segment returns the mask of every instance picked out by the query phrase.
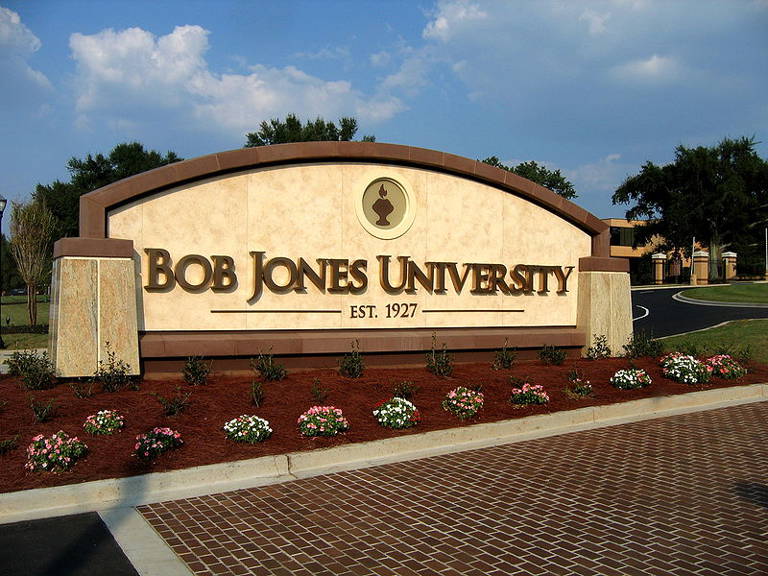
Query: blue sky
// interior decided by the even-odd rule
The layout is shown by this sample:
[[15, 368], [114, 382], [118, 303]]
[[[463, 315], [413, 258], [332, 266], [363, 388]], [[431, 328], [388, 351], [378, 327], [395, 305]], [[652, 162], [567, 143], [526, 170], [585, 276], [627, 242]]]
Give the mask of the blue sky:
[[509, 164], [531, 159], [562, 171], [580, 193], [576, 203], [600, 217], [622, 216], [625, 208], [612, 206], [609, 197], [626, 176], [637, 173], [644, 162], [669, 163], [677, 145], [713, 145], [724, 137], [755, 136], [761, 157], [768, 158], [768, 0], [593, 0], [503, 0], [171, 1], [0, 1], [0, 158], [0, 193], [12, 200], [26, 200], [37, 184], [68, 178], [66, 164], [69, 157], [109, 151], [116, 143], [135, 140], [162, 152], [172, 150], [186, 158], [241, 147], [262, 120], [294, 113], [303, 118], [357, 116], [362, 134], [374, 134], [378, 141], [430, 148], [479, 159], [495, 155]]

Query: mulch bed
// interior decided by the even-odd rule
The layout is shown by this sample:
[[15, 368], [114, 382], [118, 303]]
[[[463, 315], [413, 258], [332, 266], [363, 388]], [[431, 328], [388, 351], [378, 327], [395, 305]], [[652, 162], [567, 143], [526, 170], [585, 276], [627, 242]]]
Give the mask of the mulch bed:
[[[0, 456], [0, 493], [171, 470], [282, 453], [308, 450], [462, 426], [657, 396], [680, 394], [698, 390], [768, 382], [768, 366], [751, 364], [749, 375], [733, 382], [714, 378], [707, 386], [679, 384], [663, 377], [657, 360], [645, 358], [633, 361], [636, 367], [645, 369], [654, 380], [649, 388], [627, 391], [615, 389], [608, 382], [617, 369], [629, 367], [628, 359], [617, 358], [598, 361], [568, 360], [561, 366], [547, 366], [537, 361], [517, 362], [511, 370], [493, 371], [488, 364], [457, 365], [451, 378], [438, 378], [422, 368], [369, 368], [360, 379], [346, 379], [333, 370], [292, 372], [282, 381], [264, 383], [265, 401], [258, 409], [250, 403], [250, 387], [255, 375], [231, 376], [212, 374], [207, 385], [191, 388], [180, 380], [143, 380], [139, 391], [125, 390], [113, 393], [98, 391], [92, 397], [79, 400], [65, 383], [49, 390], [25, 391], [17, 378], [0, 378], [0, 441], [18, 434], [18, 447]], [[60, 430], [77, 436], [89, 446], [89, 454], [69, 471], [58, 473], [30, 472], [24, 469], [26, 448], [33, 436], [43, 433], [47, 436]], [[314, 381], [328, 391], [325, 403], [342, 409], [351, 426], [345, 434], [330, 438], [304, 438], [298, 432], [297, 417], [316, 402], [310, 392]], [[394, 386], [407, 379], [419, 387], [414, 400], [423, 418], [417, 427], [404, 430], [391, 430], [380, 427], [370, 412], [378, 403], [390, 397]], [[181, 432], [185, 445], [150, 462], [141, 462], [133, 455], [135, 436], [157, 426], [167, 426]], [[240, 444], [227, 440], [221, 428], [226, 421], [242, 414], [255, 414], [269, 420], [274, 432], [270, 439], [257, 445]], [[485, 395], [485, 407], [474, 420], [461, 421], [441, 408], [441, 401], [447, 392], [459, 385], [472, 387], [480, 384]], [[510, 376], [529, 379], [534, 384], [543, 384], [551, 399], [548, 405], [517, 408], [509, 404]], [[82, 429], [87, 416], [103, 409], [118, 409], [125, 417], [125, 429], [111, 436], [91, 436]], [[168, 397], [179, 387], [192, 393], [189, 408], [177, 416], [167, 417], [152, 392]], [[570, 399], [564, 392], [569, 372], [575, 368], [593, 384], [594, 394], [586, 399]], [[45, 402], [53, 398], [58, 406], [57, 414], [49, 423], [36, 423], [30, 405], [30, 398]]]

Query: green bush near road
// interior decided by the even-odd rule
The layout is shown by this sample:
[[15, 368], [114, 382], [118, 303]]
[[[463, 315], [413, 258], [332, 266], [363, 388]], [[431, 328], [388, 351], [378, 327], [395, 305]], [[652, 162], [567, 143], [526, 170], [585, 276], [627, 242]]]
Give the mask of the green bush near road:
[[735, 354], [747, 348], [750, 350], [752, 361], [768, 364], [768, 319], [754, 319], [733, 321], [721, 326], [684, 335], [665, 338], [660, 340], [666, 352], [681, 350], [687, 344], [692, 344], [705, 354], [712, 354], [729, 351]]

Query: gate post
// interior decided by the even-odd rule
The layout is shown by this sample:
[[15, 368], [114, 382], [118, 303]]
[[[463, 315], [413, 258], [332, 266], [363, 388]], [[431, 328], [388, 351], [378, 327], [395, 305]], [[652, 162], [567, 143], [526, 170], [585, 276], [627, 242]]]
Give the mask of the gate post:
[[697, 251], [693, 253], [693, 263], [694, 277], [695, 275], [697, 285], [704, 285], [708, 284], [709, 272], [709, 253], [706, 251]]
[[652, 255], [653, 269], [653, 278], [654, 284], [659, 285], [664, 284], [664, 266], [667, 259], [666, 254], [662, 253], [656, 253]]
[[734, 279], [736, 276], [736, 272], [737, 254], [734, 252], [723, 252], [722, 256], [724, 263], [724, 277], [726, 281]]

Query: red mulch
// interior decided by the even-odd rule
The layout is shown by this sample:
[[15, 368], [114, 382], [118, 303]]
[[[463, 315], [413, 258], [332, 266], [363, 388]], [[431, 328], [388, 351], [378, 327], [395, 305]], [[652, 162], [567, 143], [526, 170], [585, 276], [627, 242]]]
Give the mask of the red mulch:
[[[451, 378], [438, 378], [421, 368], [370, 368], [357, 380], [340, 377], [336, 371], [326, 370], [290, 373], [283, 381], [264, 383], [266, 398], [260, 409], [250, 404], [251, 377], [236, 377], [213, 374], [207, 385], [192, 388], [180, 381], [142, 381], [139, 391], [98, 392], [88, 399], [77, 399], [65, 383], [45, 391], [26, 391], [17, 379], [5, 376], [0, 381], [0, 441], [18, 434], [18, 448], [0, 456], [0, 493], [177, 469], [295, 451], [301, 451], [467, 425], [650, 397], [678, 394], [710, 388], [768, 382], [768, 365], [750, 365], [750, 374], [736, 381], [714, 380], [706, 386], [693, 386], [666, 380], [654, 359], [634, 360], [635, 366], [646, 369], [654, 381], [650, 387], [631, 391], [616, 390], [607, 382], [616, 370], [628, 367], [627, 359], [611, 359], [599, 361], [567, 360], [563, 366], [546, 366], [537, 361], [519, 362], [510, 370], [493, 371], [488, 364], [457, 365]], [[65, 473], [30, 472], [25, 470], [25, 450], [35, 434], [50, 435], [60, 430], [76, 435], [88, 445], [90, 454]], [[331, 438], [304, 438], [298, 433], [297, 416], [316, 403], [310, 391], [315, 377], [329, 393], [324, 404], [341, 408], [351, 425], [345, 434]], [[380, 428], [370, 411], [381, 401], [390, 398], [394, 385], [408, 379], [419, 387], [414, 400], [423, 417], [418, 426], [403, 431]], [[132, 455], [136, 436], [156, 426], [168, 426], [181, 432], [185, 445], [145, 464]], [[482, 384], [486, 405], [476, 419], [463, 423], [440, 407], [444, 395], [455, 386]], [[242, 414], [255, 414], [268, 419], [274, 431], [270, 439], [258, 445], [240, 444], [227, 440], [221, 428], [226, 421]], [[509, 404], [510, 376], [527, 377], [533, 383], [544, 385], [552, 401], [547, 405], [518, 409]], [[112, 436], [91, 436], [82, 429], [86, 417], [103, 409], [118, 409], [125, 417], [125, 429]], [[170, 397], [178, 386], [193, 391], [189, 408], [180, 415], [166, 418], [153, 392]], [[570, 399], [563, 393], [568, 374], [575, 367], [593, 384], [594, 396], [584, 399]], [[51, 422], [36, 423], [29, 404], [31, 396], [40, 401], [55, 399], [59, 409]]]

